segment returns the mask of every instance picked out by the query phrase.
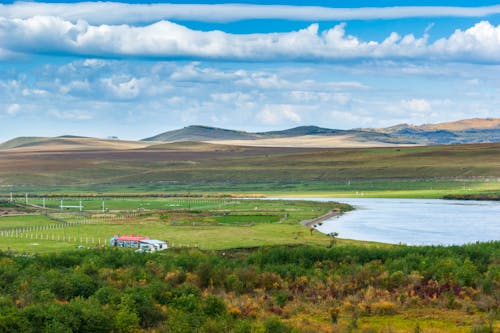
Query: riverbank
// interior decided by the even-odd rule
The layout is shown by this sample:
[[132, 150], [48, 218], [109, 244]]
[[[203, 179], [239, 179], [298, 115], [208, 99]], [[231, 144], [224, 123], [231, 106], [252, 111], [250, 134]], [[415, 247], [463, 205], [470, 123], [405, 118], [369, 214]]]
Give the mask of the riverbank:
[[337, 216], [340, 216], [342, 213], [340, 209], [334, 209], [323, 215], [313, 219], [309, 219], [301, 221], [300, 223], [304, 226], [309, 228], [313, 227], [316, 228], [316, 226], [327, 220]]
[[495, 193], [493, 194], [476, 194], [456, 195], [447, 195], [443, 197], [443, 199], [452, 200], [467, 200], [488, 201], [500, 201], [500, 193]]

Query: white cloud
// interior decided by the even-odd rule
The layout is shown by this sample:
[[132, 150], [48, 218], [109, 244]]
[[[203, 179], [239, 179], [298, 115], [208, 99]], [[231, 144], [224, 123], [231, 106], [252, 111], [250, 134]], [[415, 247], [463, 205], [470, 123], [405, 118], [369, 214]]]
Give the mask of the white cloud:
[[340, 105], [344, 105], [348, 104], [351, 100], [351, 95], [347, 93], [334, 92], [334, 93], [330, 92], [320, 91], [297, 90], [289, 92], [292, 99], [298, 102], [302, 102], [323, 103], [332, 102]]
[[[201, 59], [218, 59], [254, 61], [279, 60], [313, 60], [336, 61], [359, 59], [436, 59], [446, 61], [483, 62], [500, 62], [500, 26], [495, 27], [485, 20], [464, 31], [458, 29], [448, 38], [443, 38], [430, 44], [426, 35], [420, 38], [411, 35], [401, 36], [394, 32], [382, 41], [363, 41], [356, 37], [345, 33], [345, 24], [339, 24], [328, 30], [320, 31], [318, 24], [313, 24], [305, 29], [283, 33], [239, 34], [231, 34], [220, 31], [197, 31], [175, 23], [163, 21], [144, 26], [112, 25], [91, 25], [81, 20], [75, 23], [51, 16], [35, 16], [27, 19], [12, 19], [0, 18], [0, 48], [7, 49], [13, 52], [35, 53], [53, 53], [107, 57], [135, 57], [172, 58], [185, 57]], [[257, 76], [250, 79], [261, 84], [279, 88], [284, 82], [277, 81], [275, 77], [261, 77]], [[189, 78], [190, 70], [197, 69], [186, 67], [184, 73], [173, 74], [173, 79]]]
[[250, 19], [277, 19], [315, 21], [360, 20], [405, 18], [418, 17], [482, 17], [500, 13], [500, 6], [468, 7], [434, 6], [414, 6], [347, 8], [338, 8], [310, 6], [266, 5], [240, 4], [133, 4], [110, 2], [84, 2], [68, 4], [25, 2], [17, 2], [11, 5], [0, 5], [0, 16], [11, 18], [28, 18], [36, 15], [55, 16], [74, 22], [79, 19], [83, 19], [94, 24], [127, 24], [144, 23], [162, 20], [183, 20], [213, 22], [225, 22]]
[[260, 120], [263, 124], [268, 125], [277, 125], [283, 123], [287, 123], [291, 122], [294, 123], [298, 123], [302, 120], [300, 115], [297, 112], [297, 107], [293, 105], [287, 104], [266, 104], [263, 108], [257, 115], [258, 120]]
[[181, 96], [175, 96], [167, 99], [167, 101], [168, 105], [172, 106], [181, 107], [181, 106], [186, 104], [186, 98]]
[[11, 116], [15, 116], [17, 114], [21, 111], [21, 108], [19, 104], [15, 103], [13, 103], [8, 106], [6, 110], [6, 113]]
[[85, 59], [82, 64], [83, 67], [100, 68], [101, 68], [106, 65], [106, 61], [99, 59]]
[[90, 85], [88, 80], [87, 79], [81, 80], [75, 80], [70, 82], [66, 84], [62, 84], [60, 80], [61, 79], [56, 80], [56, 85], [58, 85], [60, 93], [64, 94], [75, 93], [85, 93], [90, 91]]
[[348, 112], [341, 110], [333, 110], [329, 114], [335, 125], [333, 127], [357, 128], [361, 127], [378, 126], [377, 121], [372, 116], [368, 115], [363, 112]]
[[405, 109], [412, 111], [423, 112], [431, 111], [432, 107], [430, 103], [425, 99], [410, 99], [408, 100], [402, 100], [401, 102], [401, 106]]
[[26, 88], [22, 90], [22, 96], [27, 97], [32, 96], [43, 97], [48, 95], [48, 93], [46, 90], [40, 89], [30, 89]]
[[456, 30], [449, 38], [443, 38], [438, 40], [433, 44], [429, 46], [429, 51], [433, 54], [440, 58], [473, 59], [480, 61], [500, 61], [500, 25], [495, 27], [489, 21], [481, 21], [472, 27], [464, 31], [460, 30]]
[[478, 78], [473, 78], [475, 79], [470, 79], [465, 81], [468, 85], [472, 85], [474, 86], [479, 85], [480, 81]]
[[59, 119], [66, 120], [88, 120], [93, 119], [93, 114], [87, 111], [83, 110], [67, 110], [63, 111], [57, 110], [50, 110], [52, 111], [48, 111], [49, 115], [53, 116]]
[[250, 94], [239, 91], [235, 92], [223, 93], [213, 93], [210, 95], [211, 99], [215, 102], [230, 103], [245, 103], [251, 100], [253, 98]]
[[259, 72], [253, 73], [247, 74], [249, 73], [242, 71], [244, 72], [240, 72], [241, 78], [235, 83], [257, 87], [264, 89], [282, 89], [291, 86], [291, 83], [281, 78], [277, 74], [271, 73], [267, 73]]
[[134, 77], [130, 78], [126, 77], [119, 77], [113, 76], [115, 77], [101, 79], [102, 84], [116, 97], [122, 99], [132, 99], [138, 96], [141, 91], [140, 84], [140, 80]]
[[185, 81], [189, 82], [193, 81], [200, 82], [215, 82], [223, 80], [238, 80], [243, 77], [247, 77], [247, 72], [243, 70], [239, 70], [231, 72], [226, 72], [219, 70], [215, 68], [205, 67], [200, 67], [200, 62], [191, 62], [191, 63], [181, 67], [176, 68], [170, 75], [170, 79], [174, 81]]

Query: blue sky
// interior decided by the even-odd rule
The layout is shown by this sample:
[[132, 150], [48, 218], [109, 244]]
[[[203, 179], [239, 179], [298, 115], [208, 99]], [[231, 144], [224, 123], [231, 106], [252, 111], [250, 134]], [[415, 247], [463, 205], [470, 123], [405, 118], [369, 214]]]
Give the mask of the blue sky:
[[500, 5], [492, 1], [285, 1], [256, 1], [236, 2], [199, 1], [195, 3], [172, 1], [85, 2], [53, 1], [3, 2], [0, 6], [0, 141], [27, 135], [53, 136], [67, 134], [138, 139], [183, 126], [199, 124], [252, 131], [279, 129], [303, 125], [315, 125], [333, 128], [379, 127], [403, 123], [422, 124], [476, 117], [500, 117]]

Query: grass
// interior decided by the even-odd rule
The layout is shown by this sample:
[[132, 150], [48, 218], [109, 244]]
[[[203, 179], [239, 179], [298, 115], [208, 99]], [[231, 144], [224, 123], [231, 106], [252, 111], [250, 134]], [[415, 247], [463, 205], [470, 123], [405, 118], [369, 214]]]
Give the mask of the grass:
[[[361, 317], [359, 320], [359, 326], [360, 330], [369, 328], [376, 331], [388, 332], [414, 333], [418, 323], [421, 332], [432, 333], [444, 332], [455, 333], [470, 333], [472, 327], [478, 324], [478, 315], [464, 314], [464, 310], [443, 309], [439, 309], [435, 307], [429, 306], [415, 309], [405, 309], [402, 314], [398, 314], [389, 316], [381, 316]], [[494, 332], [500, 328], [500, 322], [497, 321], [494, 328]], [[342, 319], [347, 323], [350, 319], [347, 317]], [[484, 313], [484, 318], [488, 315]]]
[[[173, 226], [161, 223], [141, 223], [82, 225], [65, 229], [56, 229], [38, 233], [38, 239], [31, 238], [36, 233], [28, 232], [26, 238], [10, 237], [0, 237], [0, 249], [4, 250], [8, 248], [20, 252], [31, 252], [42, 253], [65, 250], [73, 248], [80, 244], [93, 248], [100, 241], [101, 245], [107, 245], [109, 238], [116, 234], [137, 234], [154, 238], [168, 240], [174, 248], [185, 247], [197, 247], [208, 250], [220, 250], [238, 248], [246, 248], [276, 245], [315, 245], [325, 247], [329, 245], [329, 237], [318, 232], [310, 233], [306, 228], [300, 225], [266, 223], [249, 226]], [[391, 246], [379, 243], [344, 240], [338, 240], [339, 245], [362, 244], [368, 246]], [[64, 236], [67, 241], [62, 241]], [[54, 235], [55, 240], [51, 240]]]
[[5, 230], [5, 229], [25, 227], [32, 226], [42, 226], [53, 225], [57, 223], [45, 216], [41, 215], [23, 215], [21, 216], [10, 216], [0, 217], [0, 230]]
[[[106, 200], [107, 206], [114, 208], [109, 213], [89, 212], [67, 212], [49, 211], [52, 217], [71, 223], [63, 226], [60, 221], [51, 219], [42, 215], [30, 215], [0, 218], [0, 231], [15, 230], [11, 234], [0, 236], [0, 249], [8, 248], [23, 252], [47, 252], [72, 248], [79, 244], [92, 247], [100, 244], [104, 246], [113, 235], [132, 234], [146, 236], [157, 239], [168, 240], [173, 247], [196, 247], [215, 250], [273, 245], [293, 245], [304, 244], [326, 246], [330, 245], [330, 238], [318, 232], [311, 232], [300, 224], [300, 221], [317, 217], [335, 208], [350, 209], [347, 205], [301, 201], [265, 200], [247, 200], [172, 198], [115, 198]], [[101, 200], [86, 200], [86, 207], [99, 207]], [[362, 242], [341, 241], [346, 244], [361, 244]], [[48, 225], [59, 225], [59, 228], [49, 228]], [[51, 201], [45, 201], [50, 205]], [[137, 209], [145, 207], [149, 209]], [[84, 222], [90, 224], [78, 224]]]
[[[62, 199], [65, 206], [77, 206], [81, 203], [85, 210], [102, 210], [102, 201], [104, 201], [105, 209], [114, 210], [158, 209], [166, 210], [171, 209], [221, 209], [226, 207], [230, 207], [234, 205], [241, 205], [242, 200], [224, 199], [217, 199], [199, 198], [189, 199], [167, 198], [153, 198], [149, 197], [139, 198], [110, 198], [98, 199], [89, 197], [81, 198], [45, 198], [45, 204], [47, 208], [54, 209], [59, 209]], [[36, 197], [29, 199], [29, 203], [35, 205], [42, 206], [44, 198]], [[16, 200], [22, 204], [23, 200]]]
[[401, 197], [438, 197], [449, 194], [500, 192], [500, 168], [500, 144], [475, 144], [466, 145], [388, 148], [338, 149], [313, 149], [244, 147], [201, 149], [190, 147], [174, 150], [162, 149], [142, 150], [66, 152], [15, 153], [4, 151], [5, 158], [0, 161], [0, 174], [5, 195], [12, 191], [19, 194], [26, 192], [47, 193], [92, 193], [97, 195], [115, 193], [261, 193], [269, 195], [295, 193], [344, 196], [353, 196], [362, 191], [366, 196]]
[[281, 218], [279, 215], [227, 215], [223, 216], [216, 216], [212, 218], [219, 223], [224, 224], [235, 224], [239, 225], [243, 224], [260, 223], [272, 223], [279, 222]]
[[[21, 201], [26, 192], [43, 196], [45, 194], [58, 195], [85, 194], [97, 197], [128, 194], [161, 194], [218, 195], [222, 194], [251, 195], [257, 194], [272, 197], [360, 197], [405, 198], [440, 198], [446, 195], [500, 194], [500, 182], [497, 178], [475, 179], [356, 179], [329, 181], [266, 182], [235, 183], [231, 182], [200, 183], [192, 184], [185, 183], [169, 184], [94, 185], [80, 186], [27, 186], [11, 188]], [[59, 206], [59, 201], [55, 200], [47, 203], [53, 207]], [[73, 204], [78, 204], [78, 200], [68, 201], [64, 203]], [[95, 202], [92, 209], [97, 209], [101, 202]], [[4, 197], [8, 197], [8, 192], [4, 190]], [[41, 200], [33, 201], [41, 205]], [[84, 206], [88, 203], [84, 201]]]

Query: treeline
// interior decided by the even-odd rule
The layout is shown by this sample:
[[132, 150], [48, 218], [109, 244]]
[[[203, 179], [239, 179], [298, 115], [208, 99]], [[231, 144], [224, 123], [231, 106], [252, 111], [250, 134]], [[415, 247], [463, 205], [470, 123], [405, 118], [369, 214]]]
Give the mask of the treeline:
[[[130, 251], [110, 249], [30, 256], [4, 252], [0, 254], [0, 332], [305, 332], [354, 331], [371, 326], [365, 319], [389, 316], [410, 310], [430, 308], [463, 313], [463, 317], [478, 315], [475, 323], [458, 323], [476, 332], [492, 332], [498, 322], [500, 275], [500, 242], [447, 247], [405, 247], [381, 248], [350, 246], [335, 246], [330, 249], [304, 246], [292, 247], [271, 247], [252, 250], [233, 250], [214, 252], [191, 250], [170, 251], [157, 254], [136, 254]], [[415, 321], [415, 332], [426, 324]], [[377, 332], [375, 323], [373, 327], [369, 332]]]

